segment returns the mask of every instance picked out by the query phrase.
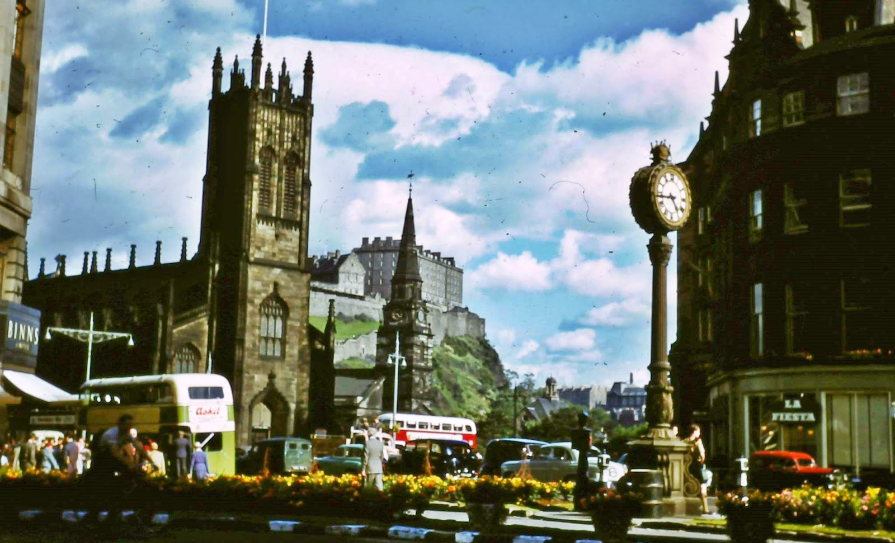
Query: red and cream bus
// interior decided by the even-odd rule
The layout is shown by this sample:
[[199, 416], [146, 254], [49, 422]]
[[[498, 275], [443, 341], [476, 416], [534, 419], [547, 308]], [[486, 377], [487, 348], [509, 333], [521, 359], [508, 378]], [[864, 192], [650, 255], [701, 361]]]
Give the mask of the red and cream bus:
[[[467, 442], [471, 448], [475, 448], [477, 444], [476, 424], [468, 418], [422, 415], [406, 413], [397, 413], [396, 417], [398, 428], [397, 435], [395, 439], [396, 445], [403, 446], [409, 441], [420, 439], [444, 439], [461, 440]], [[393, 429], [392, 413], [384, 413], [379, 416], [379, 421], [384, 429]]]

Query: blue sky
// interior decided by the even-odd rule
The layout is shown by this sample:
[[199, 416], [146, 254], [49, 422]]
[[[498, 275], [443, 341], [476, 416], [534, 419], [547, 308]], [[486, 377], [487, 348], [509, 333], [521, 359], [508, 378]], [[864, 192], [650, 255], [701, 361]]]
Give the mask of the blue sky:
[[[628, 184], [635, 170], [649, 162], [649, 142], [667, 139], [675, 160], [683, 160], [696, 141], [699, 122], [709, 113], [715, 69], [724, 81], [734, 19], [746, 20], [745, 0], [599, 0], [565, 1], [271, 0], [264, 59], [278, 67], [284, 56], [297, 82], [308, 50], [315, 59], [311, 253], [352, 249], [366, 236], [399, 236], [407, 191], [406, 174], [413, 169], [418, 242], [455, 259], [465, 270], [465, 304], [487, 319], [488, 335], [507, 367], [543, 380], [553, 374], [561, 385], [608, 384], [635, 372], [635, 381], [645, 382], [648, 361], [650, 269], [645, 247], [648, 239], [635, 225], [627, 205]], [[113, 248], [113, 266], [126, 267], [130, 243], [138, 244], [138, 264], [152, 262], [155, 239], [163, 240], [163, 261], [177, 260], [182, 236], [189, 237], [191, 255], [197, 244], [213, 54], [220, 45], [228, 72], [235, 55], [248, 62], [254, 35], [262, 30], [264, 0], [124, 0], [112, 3], [51, 3], [46, 13], [33, 176], [34, 211], [29, 230], [30, 274], [36, 274], [38, 259], [69, 254], [69, 273], [79, 273], [82, 252]], [[670, 289], [676, 287], [674, 263], [669, 268]], [[672, 292], [670, 338], [675, 338]]]

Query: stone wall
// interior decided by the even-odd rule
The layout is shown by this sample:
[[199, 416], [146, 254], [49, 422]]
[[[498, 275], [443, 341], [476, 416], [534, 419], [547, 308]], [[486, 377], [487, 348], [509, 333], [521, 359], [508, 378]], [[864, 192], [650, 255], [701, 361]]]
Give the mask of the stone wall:
[[377, 331], [374, 331], [367, 334], [344, 340], [336, 341], [334, 361], [340, 361], [352, 358], [359, 358], [375, 362]]
[[310, 301], [310, 316], [328, 316], [329, 299], [335, 299], [335, 313], [356, 317], [363, 315], [380, 322], [382, 321], [382, 309], [387, 301], [377, 296], [366, 297], [332, 290], [326, 288], [318, 282], [313, 282], [311, 286]]

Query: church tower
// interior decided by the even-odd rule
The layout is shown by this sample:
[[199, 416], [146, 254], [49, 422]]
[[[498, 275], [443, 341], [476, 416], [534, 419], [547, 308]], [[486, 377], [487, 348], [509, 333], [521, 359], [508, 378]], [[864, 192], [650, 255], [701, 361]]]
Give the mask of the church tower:
[[309, 172], [313, 106], [311, 99], [313, 68], [310, 52], [305, 60], [303, 95], [295, 95], [285, 58], [280, 68], [275, 89], [272, 67], [268, 62], [262, 82], [262, 43], [257, 36], [252, 50], [249, 82], [237, 56], [231, 69], [229, 90], [222, 91], [223, 63], [219, 48], [212, 67], [212, 95], [210, 99], [207, 166], [204, 184], [199, 256], [210, 260], [208, 345], [212, 370], [229, 378], [233, 386], [239, 443], [251, 442], [253, 437], [288, 435], [306, 431], [310, 364], [308, 325], [310, 278], [307, 253], [311, 182]]
[[432, 367], [430, 348], [432, 334], [428, 318], [428, 308], [422, 298], [422, 280], [416, 241], [411, 189], [407, 204], [400, 247], [392, 282], [391, 298], [383, 309], [383, 323], [378, 331], [376, 364], [377, 370], [385, 379], [383, 390], [383, 412], [392, 412], [394, 395], [394, 367], [388, 364], [388, 356], [394, 353], [397, 345], [406, 362], [406, 367], [399, 367], [398, 400], [398, 411], [404, 412], [428, 413], [432, 398]]

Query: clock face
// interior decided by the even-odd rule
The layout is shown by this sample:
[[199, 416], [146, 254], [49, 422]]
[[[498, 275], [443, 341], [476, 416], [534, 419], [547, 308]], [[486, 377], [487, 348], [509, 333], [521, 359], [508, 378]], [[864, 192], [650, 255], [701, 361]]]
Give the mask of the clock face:
[[425, 319], [425, 312], [421, 309], [419, 309], [417, 315], [417, 319], [421, 322], [423, 322]]
[[662, 173], [656, 184], [654, 193], [655, 203], [661, 218], [668, 226], [675, 228], [682, 226], [689, 216], [690, 204], [690, 195], [687, 185], [680, 175], [670, 169]]

